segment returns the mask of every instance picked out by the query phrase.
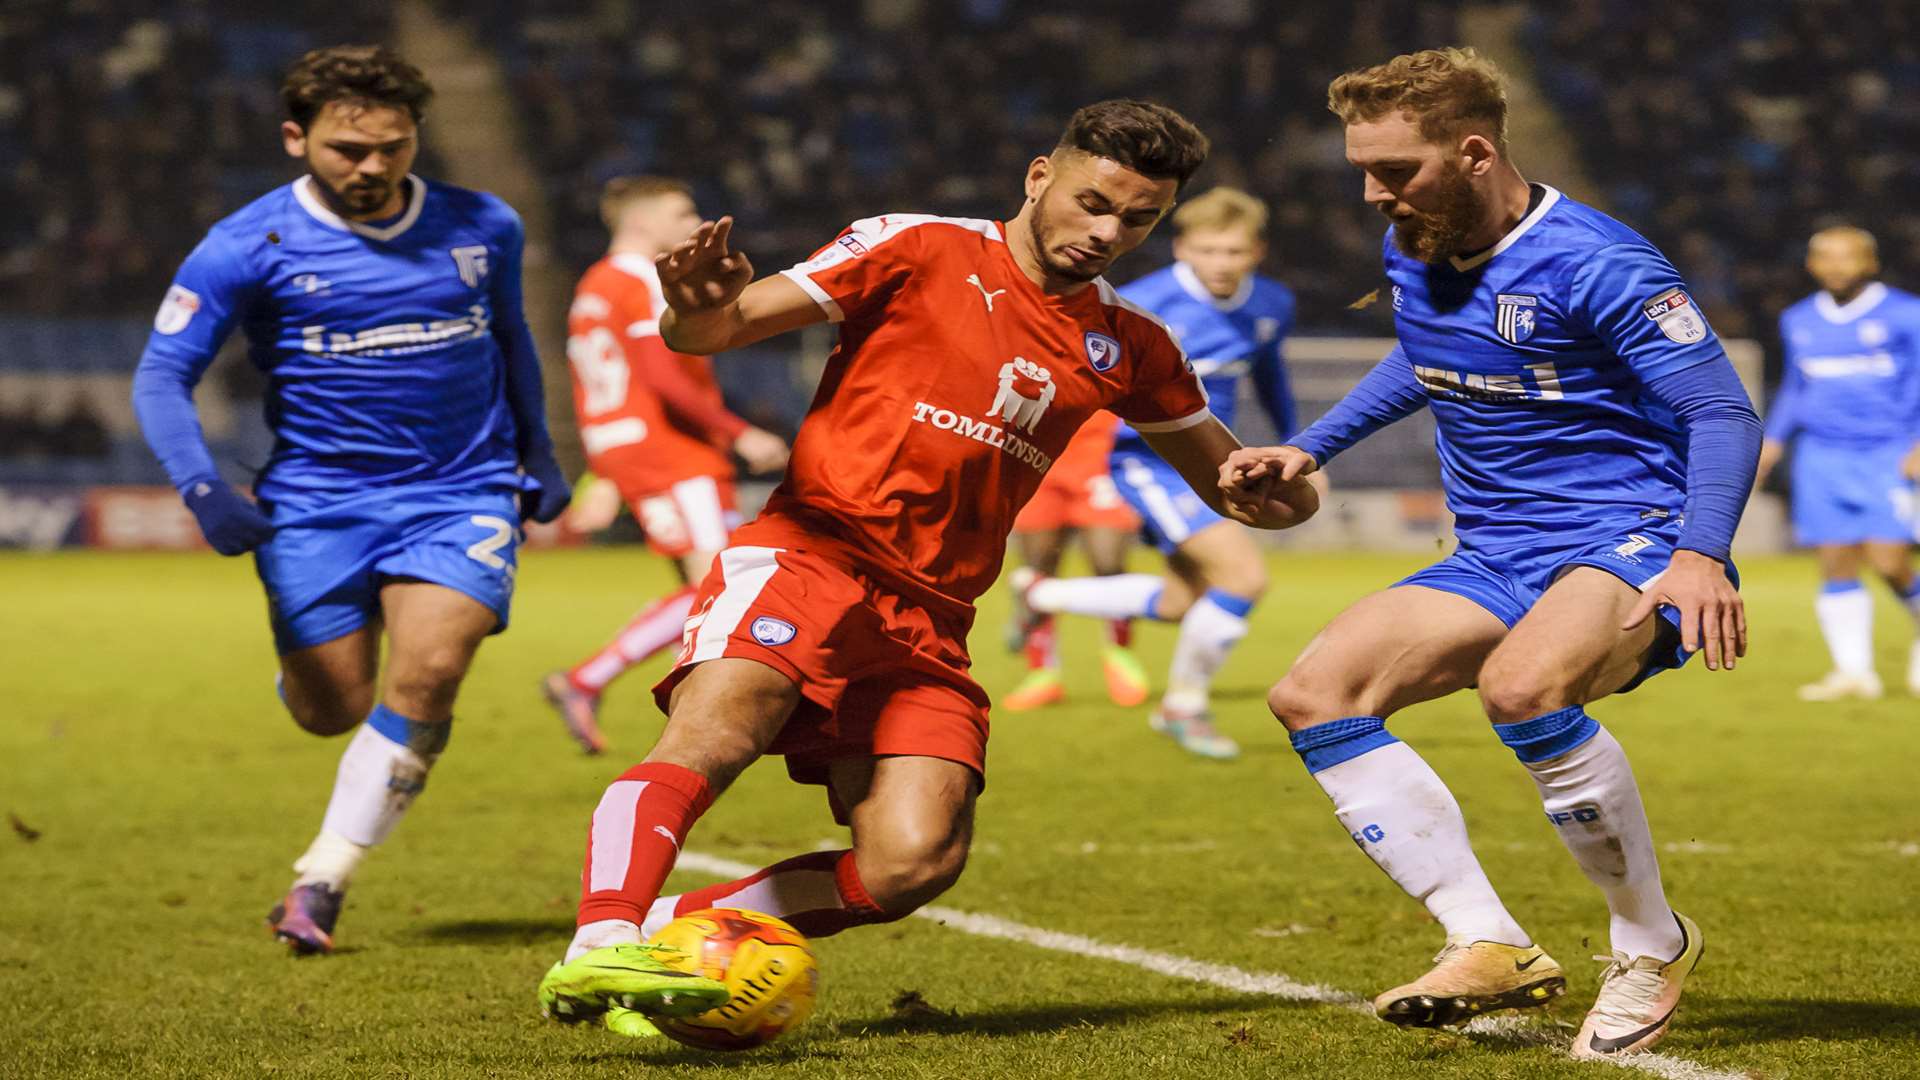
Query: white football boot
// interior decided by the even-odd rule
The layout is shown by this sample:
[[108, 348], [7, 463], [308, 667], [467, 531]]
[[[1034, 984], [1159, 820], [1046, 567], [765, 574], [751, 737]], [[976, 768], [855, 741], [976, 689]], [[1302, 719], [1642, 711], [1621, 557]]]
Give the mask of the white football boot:
[[1705, 948], [1699, 926], [1686, 916], [1674, 913], [1683, 935], [1681, 952], [1670, 960], [1649, 956], [1629, 958], [1620, 953], [1594, 958], [1609, 964], [1602, 975], [1600, 991], [1571, 1047], [1572, 1057], [1586, 1059], [1613, 1058], [1649, 1050], [1663, 1038], [1669, 1026], [1688, 976], [1696, 967]]
[[1836, 670], [1830, 672], [1819, 681], [1798, 687], [1798, 696], [1801, 701], [1815, 703], [1835, 702], [1849, 699], [1878, 700], [1884, 696], [1884, 687], [1878, 676], [1872, 673], [1853, 674]]

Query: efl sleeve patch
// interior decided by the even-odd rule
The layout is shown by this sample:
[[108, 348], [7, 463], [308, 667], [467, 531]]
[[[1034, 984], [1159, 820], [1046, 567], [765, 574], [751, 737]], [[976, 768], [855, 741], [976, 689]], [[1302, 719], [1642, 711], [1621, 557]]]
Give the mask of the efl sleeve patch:
[[185, 329], [202, 306], [201, 296], [181, 285], [175, 283], [169, 289], [155, 316], [154, 329], [162, 335], [175, 335]]
[[1690, 344], [1702, 340], [1707, 334], [1706, 325], [1696, 306], [1683, 288], [1674, 287], [1654, 297], [1643, 305], [1643, 314], [1654, 322], [1668, 339], [1680, 344]]

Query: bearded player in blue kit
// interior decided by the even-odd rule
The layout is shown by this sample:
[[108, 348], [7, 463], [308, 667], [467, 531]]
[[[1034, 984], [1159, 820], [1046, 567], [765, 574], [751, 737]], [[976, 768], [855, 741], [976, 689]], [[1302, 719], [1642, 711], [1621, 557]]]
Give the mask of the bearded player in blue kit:
[[1488, 1011], [1543, 1004], [1565, 989], [1564, 973], [1507, 912], [1473, 853], [1458, 803], [1426, 761], [1385, 730], [1384, 719], [1402, 708], [1474, 686], [1496, 733], [1534, 778], [1552, 826], [1610, 908], [1611, 963], [1572, 1049], [1575, 1057], [1614, 1057], [1649, 1048], [1664, 1035], [1703, 943], [1699, 927], [1668, 907], [1645, 810], [1623, 748], [1582, 708], [1704, 651], [1708, 669], [1730, 669], [1745, 649], [1744, 613], [1728, 551], [1755, 474], [1761, 427], [1728, 359], [1669, 262], [1644, 238], [1602, 214], [1522, 177], [1506, 155], [1504, 82], [1497, 68], [1468, 49], [1417, 52], [1334, 80], [1328, 102], [1345, 126], [1347, 159], [1364, 173], [1365, 200], [1391, 219], [1384, 251], [1399, 344], [1341, 403], [1285, 446], [1237, 451], [1222, 478], [1239, 496], [1312, 471], [1369, 433], [1423, 408], [1430, 409], [1459, 548], [1446, 559], [1354, 604], [1322, 631], [1270, 693], [1269, 703], [1355, 843], [1444, 927], [1447, 941], [1429, 973], [1374, 1000], [1377, 1014], [1395, 1024], [1438, 1027]]
[[[296, 62], [284, 85], [284, 147], [308, 172], [217, 223], [184, 262], [161, 307], [134, 379], [133, 401], [144, 433], [212, 546], [226, 556], [253, 550], [269, 604], [285, 705], [301, 728], [321, 736], [358, 730], [342, 757], [319, 835], [296, 863], [294, 885], [268, 918], [273, 933], [299, 953], [329, 953], [344, 891], [359, 862], [395, 827], [448, 742], [455, 696], [481, 640], [507, 626], [522, 518], [550, 522], [570, 497], [546, 428], [538, 359], [521, 305], [522, 228], [515, 212], [493, 196], [420, 179], [409, 172], [430, 87], [417, 69], [383, 47], [343, 46], [312, 51]], [[269, 377], [267, 419], [276, 437], [272, 455], [253, 485], [258, 506], [222, 481], [197, 421], [192, 390], [235, 327], [244, 329], [253, 363]], [[382, 627], [388, 639], [386, 680], [377, 686]]]

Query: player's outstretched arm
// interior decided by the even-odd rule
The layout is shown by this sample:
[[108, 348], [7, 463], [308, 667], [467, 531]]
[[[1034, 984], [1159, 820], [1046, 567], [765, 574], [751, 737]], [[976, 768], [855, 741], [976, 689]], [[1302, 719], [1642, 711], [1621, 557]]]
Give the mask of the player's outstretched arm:
[[746, 254], [729, 248], [732, 218], [724, 217], [715, 222], [704, 222], [689, 239], [655, 260], [668, 308], [660, 323], [661, 336], [670, 350], [691, 355], [708, 355], [743, 346], [828, 319], [826, 313], [815, 300], [785, 276], [775, 275], [753, 282], [753, 267]]
[[1173, 431], [1141, 432], [1151, 448], [1178, 471], [1196, 493], [1218, 513], [1255, 527], [1270, 529], [1289, 528], [1305, 521], [1318, 511], [1318, 492], [1301, 476], [1282, 478], [1275, 472], [1265, 472], [1257, 478], [1237, 479], [1232, 485], [1225, 482], [1234, 454], [1245, 452], [1232, 432], [1211, 415], [1201, 422]]

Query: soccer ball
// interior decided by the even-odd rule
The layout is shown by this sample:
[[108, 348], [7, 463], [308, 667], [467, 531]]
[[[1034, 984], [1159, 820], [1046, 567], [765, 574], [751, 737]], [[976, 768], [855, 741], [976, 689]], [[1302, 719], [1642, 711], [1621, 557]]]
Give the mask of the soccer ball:
[[806, 938], [784, 921], [762, 913], [737, 909], [706, 909], [678, 917], [652, 937], [648, 943], [673, 947], [679, 955], [661, 955], [662, 963], [723, 982], [732, 994], [727, 1004], [688, 1018], [651, 1017], [660, 1031], [683, 1044], [711, 1050], [746, 1050], [769, 1042], [802, 1023], [813, 1011], [819, 980], [817, 960]]

